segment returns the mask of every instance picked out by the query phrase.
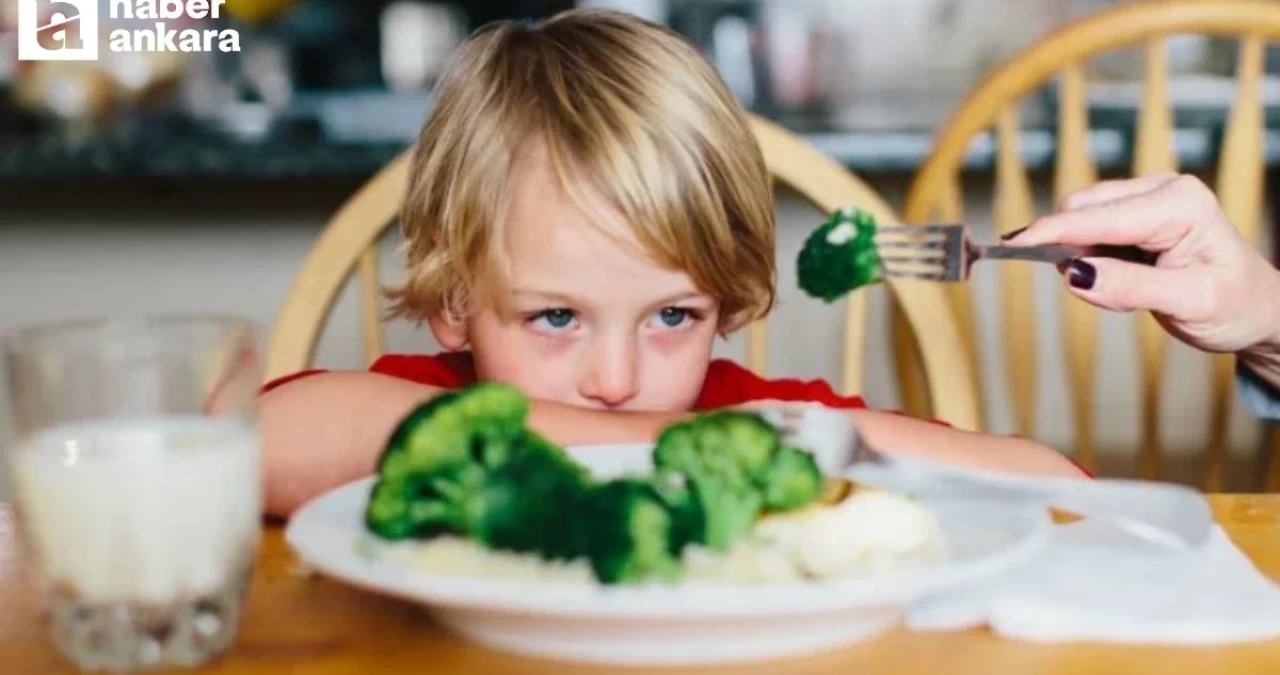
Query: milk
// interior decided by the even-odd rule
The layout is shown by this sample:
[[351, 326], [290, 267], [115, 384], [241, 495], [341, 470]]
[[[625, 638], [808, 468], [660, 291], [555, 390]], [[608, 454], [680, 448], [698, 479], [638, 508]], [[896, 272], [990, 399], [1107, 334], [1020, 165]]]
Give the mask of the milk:
[[191, 416], [86, 422], [54, 428], [28, 439], [11, 454], [12, 469], [24, 531], [48, 580], [88, 605], [118, 602], [166, 604], [216, 593], [247, 569], [257, 544], [261, 503], [258, 435], [241, 422]]

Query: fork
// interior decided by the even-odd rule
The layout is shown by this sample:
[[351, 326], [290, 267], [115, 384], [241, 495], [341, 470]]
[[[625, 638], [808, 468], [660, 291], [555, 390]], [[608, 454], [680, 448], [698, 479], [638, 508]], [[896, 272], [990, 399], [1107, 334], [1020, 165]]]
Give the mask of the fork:
[[888, 456], [866, 444], [849, 415], [814, 404], [777, 404], [761, 410], [765, 419], [777, 427], [785, 443], [810, 451], [824, 473], [843, 477], [855, 483], [919, 497], [939, 499], [956, 498], [1000, 500], [1022, 504], [1037, 502], [1097, 520], [1167, 550], [1180, 551], [1198, 548], [1208, 541], [1213, 529], [1213, 517], [1207, 501], [1201, 493], [1182, 485], [1144, 481], [1113, 479], [1090, 480], [1029, 476], [966, 467], [903, 455]]
[[877, 228], [875, 242], [880, 254], [884, 275], [893, 277], [946, 282], [962, 282], [968, 280], [973, 264], [979, 260], [1015, 260], [1041, 262], [1062, 265], [1080, 257], [1100, 257], [1113, 258], [1154, 266], [1157, 255], [1135, 246], [1098, 245], [1094, 246], [1057, 245], [1025, 246], [986, 245], [975, 242], [968, 227], [962, 224], [931, 224], [918, 226], [889, 226]]

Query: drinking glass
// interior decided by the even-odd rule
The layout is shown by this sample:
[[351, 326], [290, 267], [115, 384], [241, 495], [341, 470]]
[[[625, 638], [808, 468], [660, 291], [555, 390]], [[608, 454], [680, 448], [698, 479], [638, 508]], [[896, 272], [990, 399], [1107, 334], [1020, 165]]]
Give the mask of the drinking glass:
[[260, 442], [254, 407], [260, 375], [259, 330], [247, 320], [212, 316], [149, 316], [101, 319], [31, 327], [0, 337], [13, 432], [8, 455], [22, 546], [43, 590], [52, 638], [60, 652], [80, 669], [118, 672], [202, 665], [227, 650], [234, 641], [260, 535]]

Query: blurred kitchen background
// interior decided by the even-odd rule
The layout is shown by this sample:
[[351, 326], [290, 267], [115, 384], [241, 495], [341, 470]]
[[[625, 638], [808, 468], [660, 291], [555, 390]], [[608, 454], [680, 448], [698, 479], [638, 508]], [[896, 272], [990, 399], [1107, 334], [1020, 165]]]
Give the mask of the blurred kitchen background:
[[[1111, 0], [608, 0], [227, 0], [222, 22], [241, 30], [241, 53], [108, 56], [96, 64], [16, 62], [16, 0], [0, 0], [0, 329], [69, 316], [140, 311], [197, 310], [246, 314], [268, 327], [308, 246], [343, 199], [412, 141], [431, 102], [431, 87], [452, 49], [475, 27], [498, 18], [537, 18], [578, 4], [611, 7], [665, 22], [691, 38], [712, 58], [744, 105], [791, 128], [870, 182], [898, 209], [910, 177], [929, 150], [933, 131], [988, 70], [1039, 36], [1074, 17], [1118, 3]], [[798, 296], [787, 264], [821, 215], [785, 193], [779, 201], [782, 293], [770, 351], [770, 374], [839, 379], [839, 311]], [[1235, 44], [1189, 36], [1169, 41], [1181, 166], [1210, 178], [1233, 85]], [[1122, 175], [1129, 164], [1142, 61], [1136, 53], [1120, 52], [1090, 63], [1091, 148], [1105, 175]], [[1102, 452], [1112, 451], [1123, 473], [1138, 442], [1138, 374], [1129, 317], [1106, 318], [1098, 405]], [[1058, 334], [1058, 281], [1043, 269], [1038, 287], [1042, 317], [1040, 436], [1069, 451], [1069, 411]], [[1202, 449], [1208, 367], [1187, 350], [1174, 349], [1164, 414], [1168, 452], [1189, 454]], [[1054, 151], [1054, 91], [1050, 87], [1025, 100], [1021, 148], [1045, 210]], [[339, 302], [316, 359], [325, 367], [361, 367], [354, 290]], [[989, 236], [992, 139], [979, 136], [970, 149], [964, 185], [970, 220]], [[998, 349], [990, 337], [983, 341], [992, 431], [1012, 429]], [[871, 358], [866, 395], [877, 406], [900, 403], [887, 358]], [[1270, 131], [1266, 142], [1269, 167], [1280, 159], [1280, 81], [1269, 75], [1264, 87]], [[978, 271], [983, 334], [995, 336], [996, 300], [990, 270]], [[427, 332], [400, 324], [388, 333], [395, 350], [434, 350]], [[870, 349], [886, 354], [891, 350], [882, 294], [876, 292]], [[1251, 457], [1259, 442], [1256, 424], [1237, 414], [1234, 446], [1241, 458]], [[392, 232], [384, 259], [388, 280], [398, 273]], [[725, 355], [741, 354], [739, 340], [721, 346]], [[1253, 465], [1242, 458], [1238, 472], [1247, 481]], [[802, 322], [821, 330], [785, 330]]]

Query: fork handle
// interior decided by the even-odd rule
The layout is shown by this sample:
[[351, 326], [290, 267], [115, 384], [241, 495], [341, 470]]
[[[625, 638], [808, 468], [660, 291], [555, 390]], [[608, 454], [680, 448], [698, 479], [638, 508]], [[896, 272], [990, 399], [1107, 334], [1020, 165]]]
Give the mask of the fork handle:
[[1103, 245], [1087, 246], [1065, 245], [1047, 245], [1022, 247], [1008, 246], [991, 246], [980, 249], [977, 259], [996, 259], [1019, 260], [1065, 264], [1077, 258], [1092, 257], [1112, 258], [1149, 266], [1155, 264], [1158, 255], [1135, 246]]

